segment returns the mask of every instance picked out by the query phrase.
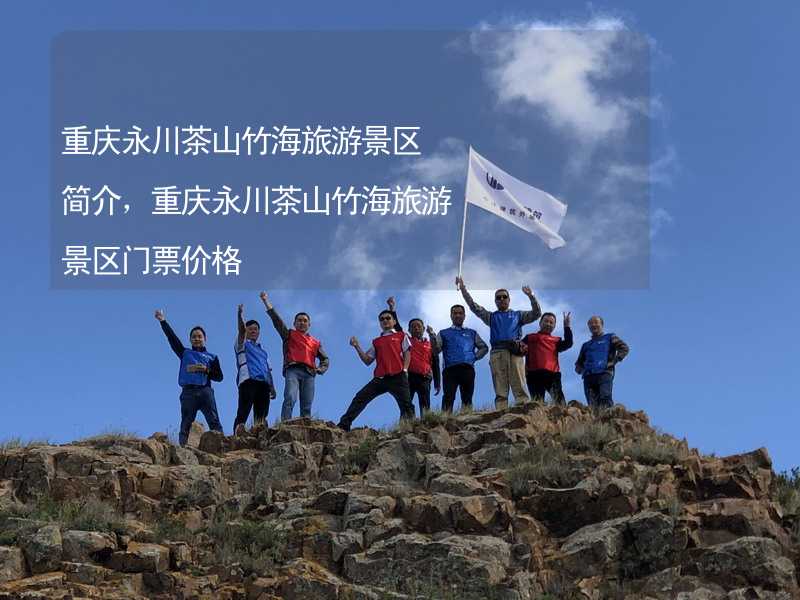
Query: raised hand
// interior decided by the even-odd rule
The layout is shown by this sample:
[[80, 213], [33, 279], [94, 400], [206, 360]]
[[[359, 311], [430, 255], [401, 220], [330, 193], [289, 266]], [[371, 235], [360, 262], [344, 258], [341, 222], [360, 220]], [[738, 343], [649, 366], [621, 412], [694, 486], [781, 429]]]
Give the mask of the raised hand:
[[261, 291], [259, 295], [259, 296], [267, 310], [271, 310], [272, 309], [272, 305], [266, 292], [265, 291]]
[[242, 314], [244, 309], [244, 305], [243, 304], [239, 304], [237, 308], [239, 316], [240, 315]]
[[563, 313], [563, 321], [564, 327], [571, 327], [571, 312], [567, 312]]
[[526, 296], [531, 297], [533, 294], [532, 290], [530, 286], [526, 285], [527, 286], [523, 286], [522, 291]]
[[465, 285], [462, 277], [458, 275], [455, 279], [455, 281], [457, 289], [462, 290], [460, 289], [465, 289]]
[[165, 315], [163, 310], [159, 309], [155, 310], [155, 317], [159, 322], [163, 322], [165, 319]]
[[387, 300], [387, 304], [389, 308], [390, 311], [396, 312], [396, 300], [394, 296], [390, 296]]
[[354, 336], [350, 338], [349, 343], [349, 344], [355, 348], [359, 347], [359, 343], [356, 337]]

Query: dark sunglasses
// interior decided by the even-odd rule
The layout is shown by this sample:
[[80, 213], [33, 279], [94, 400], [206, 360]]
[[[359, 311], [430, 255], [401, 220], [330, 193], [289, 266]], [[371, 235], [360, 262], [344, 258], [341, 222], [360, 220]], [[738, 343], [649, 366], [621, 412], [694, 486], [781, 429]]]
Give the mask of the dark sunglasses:
[[508, 299], [509, 297], [510, 296], [503, 294], [499, 294], [501, 295], [496, 295], [495, 298], [496, 300], [503, 299]]
[[391, 320], [393, 319], [393, 317], [386, 315], [388, 316], [381, 316], [379, 319], [380, 321]]

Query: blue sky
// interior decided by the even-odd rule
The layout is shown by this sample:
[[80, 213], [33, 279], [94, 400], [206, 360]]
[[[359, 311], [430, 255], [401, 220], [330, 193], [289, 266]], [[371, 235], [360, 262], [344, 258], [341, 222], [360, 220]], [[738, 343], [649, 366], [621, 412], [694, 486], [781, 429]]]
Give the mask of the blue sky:
[[[651, 209], [657, 231], [652, 242], [649, 287], [635, 290], [544, 290], [545, 308], [572, 308], [578, 341], [586, 338], [585, 319], [597, 312], [631, 347], [631, 356], [620, 366], [615, 384], [615, 398], [633, 409], [645, 409], [654, 424], [709, 453], [727, 454], [767, 445], [778, 470], [800, 464], [796, 448], [797, 397], [795, 308], [800, 295], [796, 264], [798, 135], [796, 57], [800, 7], [787, 1], [763, 6], [745, 2], [659, 5], [636, 3], [537, 3], [417, 2], [380, 6], [368, 2], [272, 4], [138, 3], [134, 12], [94, 1], [66, 5], [31, 2], [3, 5], [0, 104], [5, 142], [0, 148], [6, 211], [0, 230], [6, 276], [1, 308], [4, 342], [1, 438], [16, 436], [64, 441], [112, 427], [125, 427], [145, 435], [177, 427], [177, 364], [151, 313], [162, 306], [179, 335], [198, 322], [207, 329], [209, 348], [221, 355], [226, 380], [215, 388], [223, 425], [229, 431], [235, 412], [232, 342], [237, 304], [245, 301], [249, 315], [261, 314], [257, 291], [52, 291], [49, 287], [49, 55], [51, 38], [64, 30], [279, 29], [472, 29], [480, 24], [557, 23], [612, 19], [652, 39], [651, 94], [659, 107], [651, 122]], [[314, 331], [332, 355], [332, 371], [319, 380], [314, 412], [334, 421], [370, 374], [346, 344], [350, 334], [367, 341], [377, 328], [375, 316], [393, 289], [372, 292], [275, 292], [273, 301], [286, 317], [303, 308], [312, 313]], [[426, 293], [398, 292], [401, 316], [423, 315], [437, 328], [448, 325], [445, 307], [459, 298], [455, 292]], [[376, 400], [356, 424], [383, 425], [396, 419], [396, 408], [389, 396]], [[485, 404], [492, 398], [487, 363], [479, 364], [476, 401]], [[280, 348], [278, 336], [266, 326], [263, 338], [276, 360]], [[578, 379], [566, 368], [568, 397], [581, 398]], [[512, 291], [512, 306], [524, 308], [522, 293]], [[513, 291], [537, 280], [507, 282]], [[270, 408], [271, 418], [280, 413], [277, 400]], [[567, 354], [561, 364], [570, 365], [575, 354]]]

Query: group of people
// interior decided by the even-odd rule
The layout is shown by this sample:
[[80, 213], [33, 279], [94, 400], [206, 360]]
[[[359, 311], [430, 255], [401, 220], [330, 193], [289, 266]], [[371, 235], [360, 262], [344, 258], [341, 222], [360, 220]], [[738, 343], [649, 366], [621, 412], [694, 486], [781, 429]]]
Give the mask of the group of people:
[[[557, 324], [556, 314], [542, 311], [530, 287], [521, 288], [531, 304], [530, 310], [510, 310], [510, 291], [498, 288], [494, 297], [496, 308], [493, 312], [474, 302], [460, 276], [455, 281], [469, 310], [490, 328], [490, 338], [488, 347], [476, 330], [464, 327], [466, 308], [458, 303], [449, 309], [452, 326], [438, 332], [418, 318], [410, 319], [407, 334], [400, 325], [393, 296], [378, 316], [380, 333], [365, 351], [354, 336], [349, 342], [365, 365], [375, 364], [373, 378], [357, 392], [337, 425], [348, 432], [358, 415], [377, 397], [388, 392], [398, 404], [401, 419], [415, 418], [413, 399], [416, 395], [421, 415], [430, 408], [431, 383], [437, 396], [443, 390], [442, 411], [452, 412], [457, 392], [464, 410], [472, 407], [476, 362], [488, 354], [497, 408], [506, 408], [511, 390], [516, 403], [532, 401], [543, 402], [547, 393], [557, 404], [565, 404], [558, 354], [572, 347], [571, 313], [564, 313], [563, 337], [553, 335]], [[264, 291], [259, 295], [283, 344], [283, 375], [285, 380], [281, 420], [290, 419], [299, 400], [301, 416], [311, 416], [316, 376], [326, 372], [330, 361], [319, 340], [309, 334], [311, 319], [307, 312], [296, 313], [292, 328], [287, 327]], [[189, 332], [191, 348], [185, 348], [166, 320], [162, 310], [154, 313], [180, 361], [181, 410], [180, 443], [184, 446], [197, 412], [202, 412], [211, 430], [222, 431], [211, 382], [223, 379], [218, 357], [207, 351], [205, 331], [198, 325]], [[237, 312], [238, 329], [234, 346], [237, 365], [238, 408], [234, 426], [235, 435], [241, 433], [252, 409], [255, 425], [266, 422], [270, 400], [277, 396], [267, 351], [259, 344], [260, 322], [244, 319], [242, 304]], [[582, 377], [587, 404], [595, 410], [613, 406], [612, 394], [615, 365], [626, 357], [630, 349], [615, 333], [605, 333], [603, 318], [594, 315], [587, 321], [591, 338], [582, 345], [574, 369]], [[522, 336], [522, 327], [539, 320], [539, 331]], [[440, 354], [444, 364], [440, 371]]]
[[[179, 444], [186, 445], [191, 425], [199, 411], [203, 414], [211, 430], [223, 431], [219, 417], [211, 381], [222, 381], [223, 375], [218, 357], [206, 349], [206, 334], [202, 327], [196, 326], [191, 329], [189, 336], [191, 348], [185, 347], [167, 322], [163, 311], [155, 310], [155, 317], [160, 323], [172, 349], [180, 360], [178, 380], [180, 387], [181, 422], [179, 433]], [[303, 311], [295, 315], [292, 328], [288, 327], [272, 305], [266, 293], [262, 291], [260, 297], [271, 320], [283, 343], [283, 375], [285, 381], [282, 420], [290, 419], [299, 399], [301, 416], [310, 416], [314, 396], [316, 376], [325, 373], [329, 365], [329, 359], [320, 342], [308, 333], [311, 323], [311, 317]], [[241, 434], [252, 410], [254, 425], [266, 423], [270, 401], [277, 396], [268, 353], [258, 341], [261, 333], [260, 323], [256, 319], [244, 320], [244, 307], [240, 304], [237, 309], [237, 332], [234, 344], [237, 368], [238, 407], [234, 425], [234, 433]]]

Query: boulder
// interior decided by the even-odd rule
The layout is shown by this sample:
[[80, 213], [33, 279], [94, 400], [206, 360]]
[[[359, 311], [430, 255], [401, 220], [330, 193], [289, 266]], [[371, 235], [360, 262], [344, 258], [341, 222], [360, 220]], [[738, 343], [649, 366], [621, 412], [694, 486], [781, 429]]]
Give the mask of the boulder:
[[170, 562], [170, 553], [168, 548], [155, 544], [131, 542], [125, 550], [114, 552], [110, 558], [109, 567], [117, 571], [128, 573], [159, 573], [168, 569]]
[[93, 561], [101, 563], [107, 561], [117, 548], [116, 538], [113, 534], [71, 530], [63, 533], [62, 538], [63, 560], [71, 562], [81, 563]]
[[47, 525], [34, 532], [22, 536], [20, 544], [26, 560], [32, 574], [41, 574], [59, 570], [62, 557], [62, 536], [58, 525]]
[[467, 496], [482, 495], [488, 493], [483, 484], [473, 477], [451, 473], [442, 473], [431, 480], [428, 485], [428, 488], [431, 493], [441, 493], [459, 496]]
[[18, 548], [14, 547], [0, 546], [0, 584], [7, 582], [25, 578], [26, 576], [26, 571], [24, 559], [22, 551]]
[[696, 574], [706, 579], [730, 586], [745, 586], [749, 585], [762, 587], [768, 590], [796, 590], [795, 567], [790, 559], [782, 555], [780, 544], [770, 538], [747, 536], [726, 543], [704, 548], [696, 549], [691, 552], [691, 563], [686, 567], [687, 572]]

